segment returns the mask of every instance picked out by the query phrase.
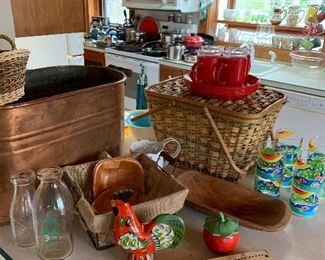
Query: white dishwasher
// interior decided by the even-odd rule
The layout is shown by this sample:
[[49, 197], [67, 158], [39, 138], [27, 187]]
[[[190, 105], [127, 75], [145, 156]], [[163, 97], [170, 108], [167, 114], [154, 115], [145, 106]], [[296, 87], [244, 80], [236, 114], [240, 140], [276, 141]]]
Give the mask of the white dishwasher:
[[281, 111], [275, 125], [274, 130], [281, 128], [288, 128], [295, 129], [303, 133], [304, 137], [304, 142], [303, 147], [307, 149], [307, 144], [309, 140], [312, 136], [325, 136], [325, 98], [321, 97], [294, 92], [286, 90], [269, 87], [268, 88], [279, 91], [285, 94], [288, 98], [288, 100]]

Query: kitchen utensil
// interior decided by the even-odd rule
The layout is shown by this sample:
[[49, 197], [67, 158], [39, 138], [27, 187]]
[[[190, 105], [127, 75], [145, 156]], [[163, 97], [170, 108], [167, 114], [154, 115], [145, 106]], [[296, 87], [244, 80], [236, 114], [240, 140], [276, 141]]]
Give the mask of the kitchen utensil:
[[279, 25], [285, 18], [287, 14], [287, 10], [279, 8], [278, 9], [277, 7], [273, 9], [273, 13], [272, 17], [270, 21], [272, 25]]
[[185, 53], [183, 56], [185, 62], [192, 63], [196, 63], [197, 61], [197, 55], [195, 55], [191, 53]]
[[184, 46], [180, 45], [169, 45], [167, 48], [167, 59], [174, 60], [182, 60], [182, 55], [184, 50]]
[[325, 53], [323, 52], [314, 51], [300, 50], [295, 50], [297, 51], [292, 51], [290, 52], [291, 62], [294, 68], [300, 73], [307, 76], [315, 75], [319, 75], [323, 73], [324, 73], [325, 67]]
[[144, 32], [150, 35], [156, 35], [160, 33], [160, 26], [158, 21], [153, 17], [149, 16], [144, 16], [139, 22], [137, 27], [137, 31]]
[[260, 84], [260, 80], [252, 75], [248, 75], [248, 78], [246, 82], [243, 86], [237, 86], [209, 85], [205, 83], [199, 83], [192, 80], [190, 74], [184, 74], [184, 80], [185, 84], [189, 89], [191, 93], [202, 97], [218, 99], [225, 100], [238, 100], [243, 98], [253, 93], [258, 90]]
[[202, 37], [198, 35], [196, 35], [192, 33], [193, 34], [187, 35], [186, 34], [183, 38], [183, 44], [184, 44], [186, 48], [197, 48], [202, 47], [204, 41]]
[[214, 39], [215, 38], [211, 35], [202, 33], [198, 33], [197, 35], [202, 37], [204, 41], [203, 44], [206, 45], [213, 45]]
[[292, 215], [290, 210], [283, 201], [271, 197], [260, 193], [246, 187], [230, 182], [194, 171], [186, 171], [176, 175], [176, 179], [190, 190], [185, 202], [194, 208], [209, 214], [221, 211], [226, 215], [231, 217], [239, 221], [240, 225], [250, 228], [272, 232], [283, 230], [289, 223]]

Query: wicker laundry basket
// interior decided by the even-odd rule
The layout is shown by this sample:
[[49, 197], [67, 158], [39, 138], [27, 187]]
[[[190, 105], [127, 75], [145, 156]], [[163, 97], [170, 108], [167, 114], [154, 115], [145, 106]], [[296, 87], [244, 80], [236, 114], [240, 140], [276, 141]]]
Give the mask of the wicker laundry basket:
[[[113, 212], [109, 212], [104, 214], [95, 214], [91, 204], [93, 200], [92, 195], [92, 175], [96, 162], [91, 162], [83, 164], [63, 167], [65, 172], [63, 178], [73, 196], [75, 204], [88, 232], [89, 235], [97, 249], [102, 249], [115, 245], [113, 234], [114, 218]], [[144, 154], [140, 154], [136, 158], [142, 166], [144, 170], [145, 194], [151, 199], [133, 206], [137, 216], [142, 223], [148, 222], [160, 214], [167, 213], [173, 214], [180, 210], [183, 206], [188, 193], [188, 189], [178, 182], [173, 176], [162, 172], [152, 160]]]
[[15, 44], [7, 35], [0, 34], [0, 39], [3, 39], [9, 42], [13, 50], [8, 51], [0, 52], [0, 106], [17, 100], [24, 95], [24, 89], [26, 69], [27, 64], [30, 51], [26, 49], [17, 49]]
[[245, 176], [255, 163], [258, 143], [266, 138], [272, 133], [272, 129], [279, 112], [286, 100], [285, 95], [279, 92], [262, 88], [244, 99], [235, 101], [225, 101], [202, 98], [191, 94], [184, 84], [183, 77], [178, 77], [147, 87], [145, 91], [149, 105], [149, 111], [141, 116], [150, 114], [156, 137], [159, 142], [169, 137], [174, 137], [181, 143], [182, 149], [178, 159], [182, 168], [190, 168], [229, 180], [235, 181]]

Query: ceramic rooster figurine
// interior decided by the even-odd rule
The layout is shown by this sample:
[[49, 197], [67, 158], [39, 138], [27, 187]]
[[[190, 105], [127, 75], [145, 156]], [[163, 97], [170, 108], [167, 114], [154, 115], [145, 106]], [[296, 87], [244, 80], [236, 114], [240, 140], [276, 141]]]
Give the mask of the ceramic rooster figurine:
[[114, 232], [115, 244], [131, 252], [130, 259], [133, 260], [153, 260], [153, 253], [157, 250], [169, 248], [176, 248], [184, 237], [185, 227], [183, 220], [176, 216], [169, 214], [163, 214], [158, 216], [148, 223], [147, 224], [143, 224], [138, 220], [136, 215], [128, 201], [132, 195], [133, 191], [129, 189], [123, 190], [118, 193], [114, 193], [112, 201], [112, 208], [115, 216], [114, 227]]

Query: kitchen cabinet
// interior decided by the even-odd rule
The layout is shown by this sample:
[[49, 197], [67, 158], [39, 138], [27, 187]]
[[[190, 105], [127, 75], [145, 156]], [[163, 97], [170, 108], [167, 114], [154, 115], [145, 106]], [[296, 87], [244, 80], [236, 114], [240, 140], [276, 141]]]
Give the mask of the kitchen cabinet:
[[88, 4], [87, 0], [53, 0], [49, 1], [39, 0], [11, 0], [11, 4], [16, 36], [17, 37], [33, 36], [78, 32], [86, 32], [88, 29]]
[[163, 65], [160, 64], [160, 81], [175, 77], [184, 75], [185, 74], [189, 72], [189, 70], [177, 68], [169, 66]]
[[105, 55], [103, 52], [93, 51], [95, 50], [84, 49], [84, 53], [85, 65], [98, 65], [104, 67], [105, 67]]

